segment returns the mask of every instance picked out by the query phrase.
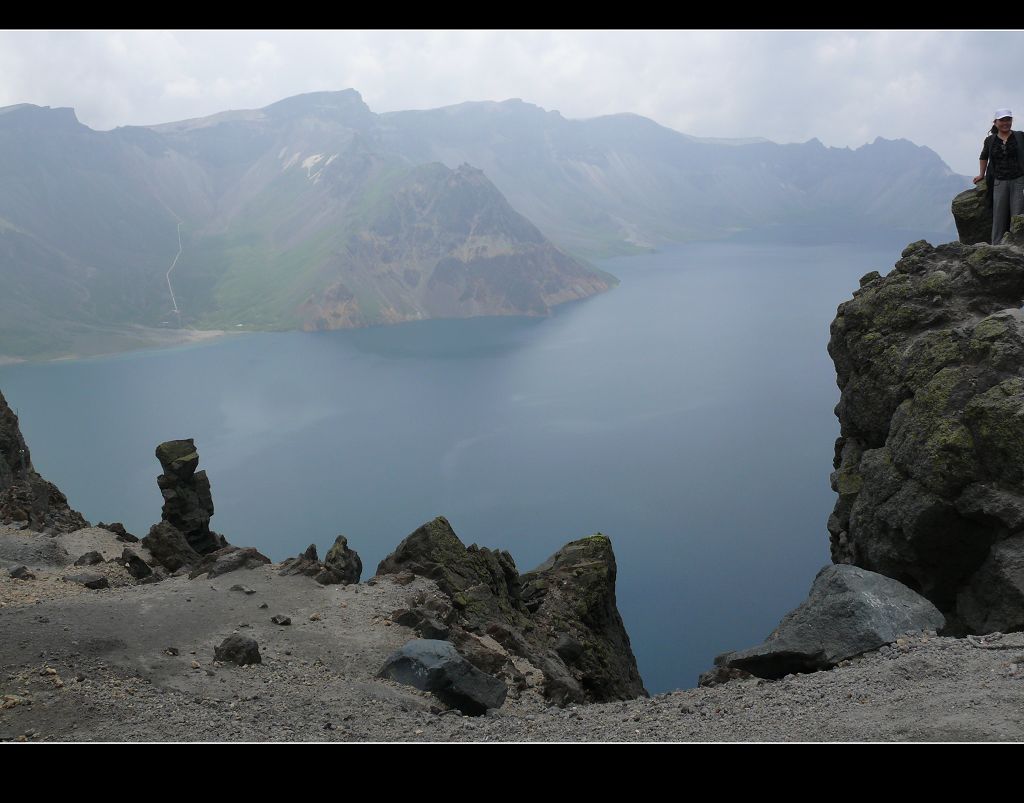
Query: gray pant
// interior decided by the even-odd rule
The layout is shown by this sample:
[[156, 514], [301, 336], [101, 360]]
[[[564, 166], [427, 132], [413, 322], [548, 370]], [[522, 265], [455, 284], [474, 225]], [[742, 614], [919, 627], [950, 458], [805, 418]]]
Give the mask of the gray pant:
[[1003, 235], [1009, 231], [1011, 220], [1013, 216], [1024, 214], [1024, 176], [1010, 180], [1003, 180], [995, 179], [993, 199], [993, 219], [991, 243], [997, 245], [1001, 242]]

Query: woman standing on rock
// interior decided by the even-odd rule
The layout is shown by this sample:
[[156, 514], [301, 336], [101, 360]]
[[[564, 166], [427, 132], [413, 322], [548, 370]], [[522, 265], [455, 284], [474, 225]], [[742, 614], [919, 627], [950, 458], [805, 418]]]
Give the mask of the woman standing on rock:
[[983, 179], [987, 180], [989, 203], [993, 212], [991, 244], [999, 244], [1004, 234], [1009, 230], [1012, 217], [1024, 214], [1024, 133], [1011, 130], [1013, 117], [1010, 109], [997, 109], [990, 134], [985, 140], [980, 157], [979, 175], [973, 179], [975, 185]]

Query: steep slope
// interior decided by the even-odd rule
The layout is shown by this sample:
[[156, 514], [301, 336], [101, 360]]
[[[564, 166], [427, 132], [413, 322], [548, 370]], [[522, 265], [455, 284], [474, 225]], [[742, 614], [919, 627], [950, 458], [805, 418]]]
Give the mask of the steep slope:
[[835, 361], [841, 398], [836, 410], [841, 425], [832, 484], [839, 497], [828, 523], [834, 561], [853, 564], [893, 577], [928, 597], [945, 615], [952, 633], [1024, 630], [1024, 319], [1020, 313], [1024, 295], [1024, 240], [1019, 226], [1004, 246], [949, 244], [934, 247], [923, 241], [911, 244], [889, 274], [868, 273], [853, 298], [839, 306], [828, 350]]

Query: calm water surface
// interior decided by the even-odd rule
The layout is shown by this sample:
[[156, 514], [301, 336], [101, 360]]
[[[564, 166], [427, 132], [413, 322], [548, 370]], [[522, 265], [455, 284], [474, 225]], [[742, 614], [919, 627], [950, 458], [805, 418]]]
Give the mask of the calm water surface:
[[599, 531], [611, 536], [618, 560], [618, 599], [647, 687], [653, 692], [692, 685], [718, 652], [757, 644], [805, 595], [816, 571], [828, 561], [827, 517], [835, 500], [827, 482], [838, 425], [831, 410], [839, 397], [826, 347], [830, 320], [867, 270], [887, 272], [899, 255], [894, 247], [700, 244], [601, 265], [623, 280], [611, 293], [563, 307], [549, 319], [505, 318], [426, 322], [348, 332], [245, 335], [201, 346], [72, 362], [0, 367], [0, 388], [17, 409], [37, 468], [90, 520], [120, 520], [141, 537], [161, 515], [154, 446], [165, 439], [195, 437], [217, 506], [213, 526], [235, 544], [254, 545], [278, 561], [316, 543], [322, 554], [340, 532], [363, 557], [365, 579], [406, 534], [438, 513], [447, 516], [463, 542], [510, 550], [521, 570], [531, 569], [567, 541]]

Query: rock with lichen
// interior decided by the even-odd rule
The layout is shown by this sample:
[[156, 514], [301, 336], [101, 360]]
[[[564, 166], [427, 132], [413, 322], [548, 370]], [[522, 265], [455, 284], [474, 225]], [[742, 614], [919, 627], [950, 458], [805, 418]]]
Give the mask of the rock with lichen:
[[422, 635], [444, 633], [476, 667], [502, 678], [513, 688], [526, 688], [528, 676], [543, 675], [543, 693], [555, 704], [624, 700], [646, 695], [615, 599], [616, 565], [609, 538], [600, 534], [569, 543], [538, 568], [520, 576], [510, 553], [463, 544], [444, 517], [438, 517], [410, 534], [378, 567], [377, 575], [407, 572], [433, 579], [452, 607], [415, 599], [395, 617], [419, 629]]
[[197, 471], [199, 457], [192, 438], [164, 442], [156, 447], [156, 455], [164, 472], [156, 480], [163, 497], [162, 520], [180, 532], [193, 550], [203, 556], [229, 545], [225, 539], [210, 529], [210, 520], [215, 511], [209, 481], [205, 471]]
[[909, 245], [889, 275], [867, 274], [852, 299], [841, 304], [832, 325], [829, 352], [835, 363], [841, 397], [836, 409], [842, 432], [836, 443], [832, 486], [839, 498], [828, 522], [834, 563], [849, 563], [892, 577], [924, 595], [945, 614], [950, 632], [979, 632], [1008, 626], [1006, 596], [1024, 585], [1021, 563], [1016, 557], [1016, 536], [1024, 533], [1024, 254], [1024, 218], [1017, 218], [1002, 246], [949, 243], [935, 248], [923, 240]]

